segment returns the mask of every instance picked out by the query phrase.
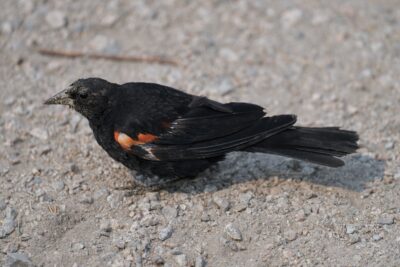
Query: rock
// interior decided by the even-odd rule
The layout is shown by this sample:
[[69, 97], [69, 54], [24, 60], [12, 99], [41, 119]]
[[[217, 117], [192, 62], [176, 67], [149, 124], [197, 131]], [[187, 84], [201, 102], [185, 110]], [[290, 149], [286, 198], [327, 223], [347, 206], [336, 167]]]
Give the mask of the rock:
[[224, 59], [230, 62], [234, 62], [239, 60], [239, 57], [236, 52], [229, 48], [221, 48], [219, 52], [220, 56]]
[[111, 223], [110, 220], [102, 220], [100, 223], [100, 230], [104, 232], [108, 232], [107, 233], [112, 231]]
[[375, 234], [372, 236], [372, 240], [377, 242], [378, 241], [382, 240], [384, 238], [379, 234]]
[[305, 221], [306, 217], [306, 215], [304, 209], [302, 209], [298, 211], [295, 215], [295, 216], [296, 221], [303, 222], [301, 221]]
[[174, 207], [170, 206], [166, 206], [162, 208], [162, 213], [165, 218], [169, 221], [177, 217], [178, 213], [177, 209]]
[[383, 215], [378, 219], [377, 223], [381, 225], [389, 225], [394, 224], [394, 216], [389, 214], [385, 214], [387, 215]]
[[67, 25], [67, 19], [66, 15], [62, 12], [57, 10], [53, 10], [48, 13], [45, 18], [50, 27], [54, 29], [58, 29], [63, 27]]
[[161, 241], [165, 241], [166, 239], [170, 238], [173, 232], [173, 228], [171, 226], [167, 226], [167, 227], [160, 230], [159, 234], [159, 238]]
[[187, 256], [185, 254], [175, 255], [175, 260], [178, 265], [179, 266], [184, 267], [189, 266]]
[[94, 200], [93, 201], [93, 197], [90, 196], [85, 194], [86, 195], [83, 195], [80, 199], [80, 203], [87, 204], [93, 204]]
[[121, 250], [124, 249], [125, 249], [126, 245], [126, 242], [124, 240], [120, 239], [116, 240], [114, 242], [115, 247], [116, 247]]
[[96, 35], [89, 43], [89, 48], [98, 52], [104, 52], [112, 54], [114, 54], [118, 53], [120, 49], [119, 46], [115, 40], [111, 39], [106, 36], [102, 35]]
[[14, 28], [11, 22], [7, 21], [1, 24], [1, 32], [5, 34], [9, 34], [13, 32], [14, 30]]
[[220, 240], [220, 241], [223, 245], [225, 247], [229, 248], [233, 251], [235, 251], [235, 252], [239, 250], [239, 249], [236, 243], [230, 240], [224, 239], [226, 238], [221, 237]]
[[158, 218], [155, 217], [150, 215], [148, 215], [144, 217], [140, 222], [141, 225], [146, 227], [155, 226], [159, 224], [159, 222]]
[[291, 9], [284, 12], [281, 17], [281, 21], [282, 27], [286, 29], [290, 28], [294, 25], [298, 23], [301, 18], [302, 18], [303, 14], [302, 10], [298, 9]]
[[347, 234], [351, 234], [355, 233], [357, 229], [355, 225], [349, 224], [351, 225], [346, 225], [346, 232]]
[[107, 198], [107, 202], [109, 203], [110, 207], [114, 209], [118, 207], [119, 207], [119, 206], [122, 201], [123, 196], [120, 194], [114, 194], [114, 193], [110, 195]]
[[0, 211], [4, 211], [2, 210], [6, 209], [7, 205], [4, 199], [2, 198], [0, 198]]
[[29, 132], [32, 136], [42, 140], [48, 140], [48, 133], [46, 129], [40, 128], [35, 128], [33, 129]]
[[93, 196], [95, 200], [97, 200], [103, 197], [109, 196], [110, 193], [108, 189], [107, 188], [104, 188], [100, 189], [96, 191], [95, 192]]
[[203, 212], [201, 216], [201, 220], [202, 222], [206, 222], [210, 221], [210, 216], [207, 212]]
[[10, 207], [7, 207], [5, 212], [6, 216], [0, 228], [0, 238], [3, 238], [12, 233], [15, 229], [17, 225], [17, 223], [15, 220], [17, 216], [17, 214], [16, 210]]
[[206, 262], [202, 256], [198, 256], [195, 261], [195, 267], [204, 267], [206, 266]]
[[242, 239], [242, 235], [240, 231], [234, 224], [230, 223], [225, 226], [225, 233], [232, 239], [237, 241], [241, 241]]
[[250, 200], [254, 198], [254, 194], [250, 191], [245, 192], [247, 193], [242, 193], [239, 195], [239, 199], [241, 203], [243, 203], [247, 205], [249, 205]]
[[56, 181], [52, 183], [52, 186], [55, 190], [59, 192], [63, 190], [65, 186], [65, 183], [62, 181]]
[[29, 258], [29, 257], [22, 253], [8, 253], [6, 259], [4, 263], [4, 267], [33, 267], [34, 265]]
[[108, 27], [113, 25], [118, 20], [118, 16], [114, 14], [106, 14], [106, 15], [102, 17], [100, 21], [101, 25]]
[[86, 246], [82, 243], [73, 243], [71, 247], [71, 248], [73, 252], [77, 252], [84, 249], [85, 247]]
[[214, 196], [213, 201], [219, 208], [225, 212], [225, 211], [229, 210], [230, 206], [230, 203], [225, 199], [218, 196]]
[[313, 14], [313, 16], [311, 22], [314, 25], [319, 25], [325, 23], [330, 20], [330, 16], [326, 11], [318, 10]]
[[291, 241], [293, 241], [297, 239], [297, 234], [296, 232], [292, 230], [287, 230], [289, 231], [285, 232], [284, 236], [286, 240]]
[[395, 144], [393, 141], [390, 141], [385, 144], [385, 149], [388, 150], [392, 150], [394, 148]]
[[210, 89], [209, 90], [213, 93], [221, 95], [225, 95], [233, 91], [233, 90], [235, 86], [232, 80], [233, 79], [231, 79], [227, 77], [223, 77], [219, 79], [218, 80], [215, 84], [210, 85]]

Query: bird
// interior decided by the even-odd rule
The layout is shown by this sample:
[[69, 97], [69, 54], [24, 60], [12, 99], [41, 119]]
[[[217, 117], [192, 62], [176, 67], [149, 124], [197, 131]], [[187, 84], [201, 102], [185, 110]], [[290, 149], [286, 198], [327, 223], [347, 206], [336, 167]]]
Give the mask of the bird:
[[296, 116], [291, 114], [268, 116], [263, 107], [250, 103], [238, 102], [222, 103], [203, 96], [197, 96], [166, 86], [154, 83], [138, 82], [131, 82], [123, 84], [116, 84], [100, 78], [92, 78], [78, 79], [65, 89], [45, 101], [47, 105], [59, 104], [68, 106], [87, 118], [97, 142], [111, 157], [136, 173], [134, 179], [139, 185], [150, 186], [164, 185], [180, 179], [193, 178], [218, 162], [224, 160], [227, 153], [237, 151], [241, 152], [274, 154], [330, 167], [340, 167], [345, 164], [341, 157], [355, 152], [358, 148], [358, 134], [354, 131], [344, 130], [338, 127], [304, 127], [296, 125]]

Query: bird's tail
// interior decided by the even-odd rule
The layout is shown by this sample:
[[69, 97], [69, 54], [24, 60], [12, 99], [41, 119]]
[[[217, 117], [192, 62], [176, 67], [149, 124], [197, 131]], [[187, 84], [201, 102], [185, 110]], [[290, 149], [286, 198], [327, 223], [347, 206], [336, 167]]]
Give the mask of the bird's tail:
[[352, 131], [342, 130], [337, 127], [311, 128], [312, 127], [298, 127], [294, 126], [275, 135], [251, 147], [246, 149], [246, 151], [268, 153], [275, 154], [306, 161], [322, 165], [333, 167], [343, 166], [344, 162], [338, 158], [356, 151], [359, 147], [357, 143], [358, 139], [359, 139], [357, 133]]

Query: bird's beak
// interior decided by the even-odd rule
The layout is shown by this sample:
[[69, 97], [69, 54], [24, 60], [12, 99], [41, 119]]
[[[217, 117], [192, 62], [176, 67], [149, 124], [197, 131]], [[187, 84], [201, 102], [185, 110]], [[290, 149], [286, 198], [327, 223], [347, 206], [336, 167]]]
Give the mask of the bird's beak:
[[67, 105], [71, 107], [75, 106], [74, 105], [73, 100], [68, 93], [69, 89], [66, 89], [58, 93], [52, 97], [48, 99], [44, 102], [44, 104], [49, 105], [53, 105], [57, 104], [62, 105]]

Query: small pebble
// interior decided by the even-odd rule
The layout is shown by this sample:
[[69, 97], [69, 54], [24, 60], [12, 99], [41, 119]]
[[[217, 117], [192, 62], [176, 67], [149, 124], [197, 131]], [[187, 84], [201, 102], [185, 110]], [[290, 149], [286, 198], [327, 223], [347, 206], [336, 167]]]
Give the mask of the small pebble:
[[379, 241], [383, 239], [383, 237], [382, 236], [378, 234], [374, 234], [372, 237], [372, 240], [375, 241]]
[[83, 195], [80, 200], [80, 203], [87, 204], [93, 204], [94, 200], [92, 199], [94, 198], [88, 195]]
[[378, 219], [377, 223], [381, 225], [389, 225], [394, 224], [394, 216], [392, 215], [387, 214], [382, 216]]
[[230, 207], [230, 202], [225, 199], [218, 196], [214, 196], [213, 201], [220, 209], [224, 211], [228, 211]]
[[4, 263], [4, 267], [33, 267], [34, 265], [31, 261], [28, 256], [22, 253], [8, 253]]
[[72, 247], [72, 251], [77, 252], [85, 248], [85, 245], [82, 243], [73, 243], [71, 249]]
[[102, 220], [100, 223], [100, 230], [104, 232], [111, 232], [112, 230], [111, 224], [110, 220]]
[[281, 21], [282, 26], [287, 29], [291, 27], [299, 22], [303, 15], [303, 12], [299, 9], [291, 9], [286, 11], [282, 14]]
[[188, 260], [186, 255], [185, 254], [175, 255], [175, 260], [178, 265], [179, 266], [184, 267], [188, 266]]
[[242, 235], [240, 231], [234, 224], [230, 223], [225, 226], [225, 233], [232, 239], [237, 241], [241, 241], [242, 239]]
[[4, 210], [5, 208], [6, 210], [7, 205], [4, 199], [2, 198], [0, 198], [0, 211]]
[[48, 140], [49, 136], [47, 130], [42, 128], [35, 128], [33, 129], [29, 132], [32, 136], [42, 140]]
[[352, 234], [356, 232], [356, 230], [357, 230], [355, 225], [349, 224], [351, 225], [346, 225], [346, 233], [348, 234]]
[[197, 256], [199, 257], [196, 257], [195, 263], [195, 267], [204, 267], [206, 266], [206, 262], [202, 256]]
[[63, 27], [66, 26], [67, 22], [67, 18], [65, 14], [63, 12], [56, 10], [52, 11], [50, 11], [46, 16], [45, 18], [50, 27], [54, 29], [58, 29]]
[[59, 192], [63, 190], [65, 186], [65, 183], [62, 181], [56, 181], [52, 183], [52, 186], [55, 190]]
[[159, 235], [159, 239], [162, 241], [164, 241], [172, 236], [173, 230], [171, 226], [167, 226], [167, 227], [160, 230]]
[[286, 240], [291, 241], [293, 241], [297, 239], [297, 234], [296, 232], [292, 230], [287, 230], [289, 231], [285, 232], [284, 238], [285, 236]]
[[127, 243], [123, 240], [121, 239], [117, 239], [119, 240], [114, 241], [114, 244], [117, 248], [121, 250], [125, 248], [126, 244]]
[[159, 224], [160, 223], [158, 219], [156, 217], [149, 215], [148, 215], [144, 217], [140, 222], [141, 225], [146, 227], [155, 226]]

